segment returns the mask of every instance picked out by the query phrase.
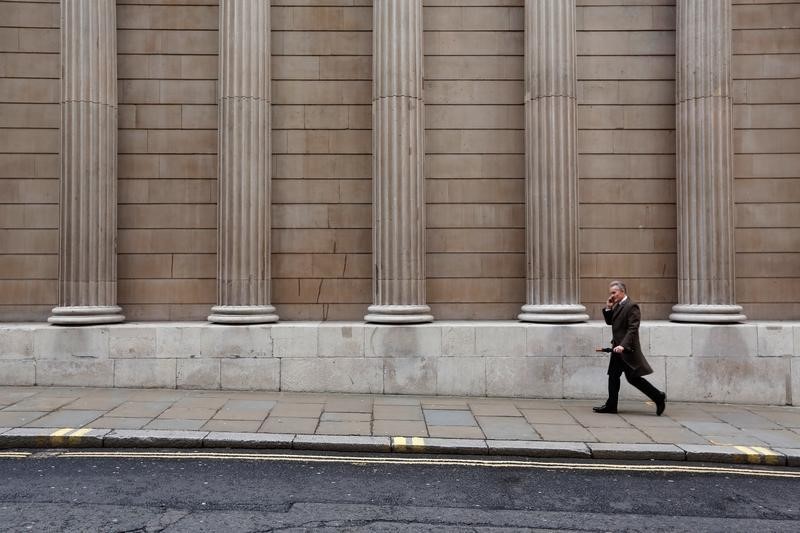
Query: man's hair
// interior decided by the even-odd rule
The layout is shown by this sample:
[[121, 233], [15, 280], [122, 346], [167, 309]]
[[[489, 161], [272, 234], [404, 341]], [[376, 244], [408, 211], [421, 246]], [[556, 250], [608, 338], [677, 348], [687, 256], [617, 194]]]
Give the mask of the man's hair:
[[626, 284], [619, 280], [615, 280], [611, 282], [610, 281], [609, 287], [614, 287], [615, 285], [618, 289], [627, 294]]

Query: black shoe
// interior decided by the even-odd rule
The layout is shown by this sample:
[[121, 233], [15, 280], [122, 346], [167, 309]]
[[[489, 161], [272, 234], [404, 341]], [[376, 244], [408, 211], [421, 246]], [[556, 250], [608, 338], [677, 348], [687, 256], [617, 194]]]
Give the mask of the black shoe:
[[661, 398], [660, 400], [656, 402], [656, 412], [657, 416], [661, 416], [665, 409], [666, 405], [666, 394], [662, 392], [661, 394]]
[[618, 412], [616, 407], [612, 407], [607, 404], [602, 404], [604, 405], [594, 407], [592, 408], [594, 412], [599, 413], [610, 413], [614, 414]]

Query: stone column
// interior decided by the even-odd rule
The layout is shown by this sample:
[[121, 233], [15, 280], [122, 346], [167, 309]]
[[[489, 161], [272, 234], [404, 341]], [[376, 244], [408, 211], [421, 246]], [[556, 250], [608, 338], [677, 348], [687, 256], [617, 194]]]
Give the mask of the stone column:
[[526, 217], [527, 301], [518, 317], [520, 321], [552, 323], [582, 322], [589, 318], [580, 302], [579, 281], [577, 168], [577, 130], [575, 20], [574, 0], [555, 0], [541, 1], [525, 0], [525, 105], [526, 127]]
[[218, 100], [219, 124], [218, 273], [218, 300], [207, 320], [215, 323], [242, 324], [275, 322], [279, 319], [270, 301], [271, 290], [270, 247], [271, 118], [270, 25], [270, 0], [220, 0], [219, 96]]
[[423, 70], [422, 47], [422, 0], [383, 0], [373, 2], [373, 300], [364, 319], [369, 322], [393, 324], [428, 322], [434, 320], [426, 303], [425, 248], [425, 207], [423, 165], [424, 149], [423, 145], [424, 131], [422, 88]]
[[114, 323], [125, 320], [117, 303], [116, 257], [117, 208], [117, 120], [116, 9], [115, 0], [62, 0], [61, 5], [61, 162], [59, 240], [59, 305], [53, 309], [48, 321], [54, 324], [71, 325]]
[[674, 307], [669, 319], [682, 322], [731, 323], [746, 320], [741, 307], [735, 304], [734, 283], [734, 223], [732, 189], [731, 9], [731, 0], [677, 0], [677, 136], [678, 286], [679, 303]]

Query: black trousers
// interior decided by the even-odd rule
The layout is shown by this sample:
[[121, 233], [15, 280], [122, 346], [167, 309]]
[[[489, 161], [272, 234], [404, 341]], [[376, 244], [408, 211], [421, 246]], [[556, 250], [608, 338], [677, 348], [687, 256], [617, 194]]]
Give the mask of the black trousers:
[[610, 407], [616, 408], [618, 404], [618, 399], [621, 382], [620, 377], [624, 373], [628, 382], [639, 390], [654, 402], [661, 400], [662, 396], [661, 392], [643, 377], [635, 375], [633, 370], [627, 366], [620, 356], [616, 355], [612, 355], [609, 365], [608, 374], [608, 400], [605, 404]]

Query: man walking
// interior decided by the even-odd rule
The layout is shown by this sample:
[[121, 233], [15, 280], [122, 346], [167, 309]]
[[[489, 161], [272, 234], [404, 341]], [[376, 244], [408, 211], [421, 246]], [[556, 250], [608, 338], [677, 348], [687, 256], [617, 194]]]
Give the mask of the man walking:
[[653, 373], [641, 350], [639, 338], [640, 312], [639, 306], [627, 296], [625, 283], [619, 281], [612, 281], [609, 286], [609, 297], [603, 315], [606, 323], [612, 326], [612, 350], [608, 370], [608, 399], [604, 405], [592, 408], [595, 413], [617, 413], [620, 377], [624, 373], [628, 382], [650, 398], [656, 404], [656, 413], [659, 417], [665, 411], [666, 394], [660, 391], [647, 381], [643, 376]]

